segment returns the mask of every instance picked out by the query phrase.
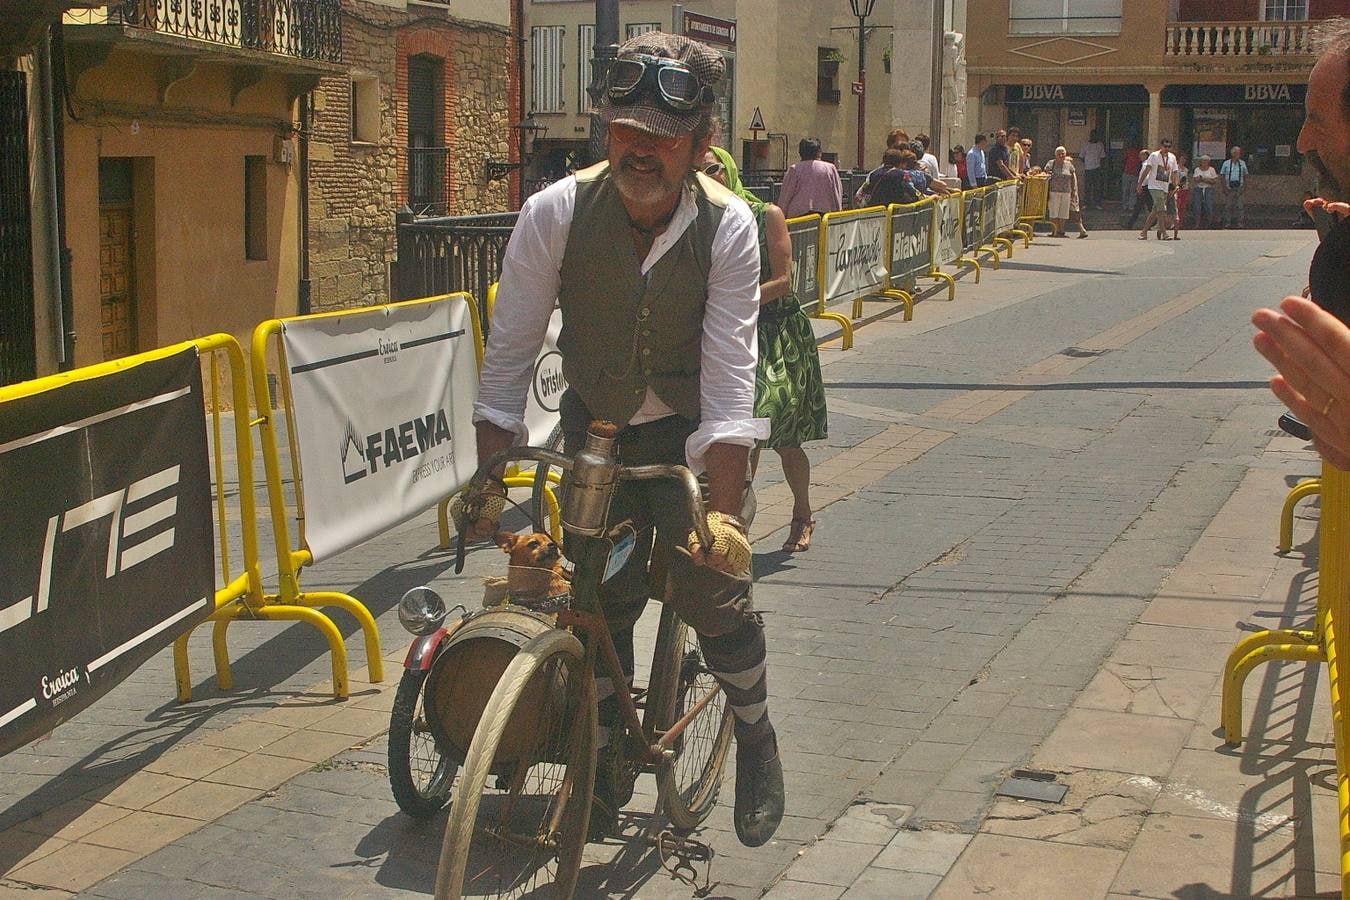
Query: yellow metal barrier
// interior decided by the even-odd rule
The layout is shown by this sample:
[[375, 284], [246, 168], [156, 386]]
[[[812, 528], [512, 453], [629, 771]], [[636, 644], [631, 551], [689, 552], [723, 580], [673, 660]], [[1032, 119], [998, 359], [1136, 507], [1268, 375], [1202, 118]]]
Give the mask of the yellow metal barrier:
[[1289, 552], [1292, 548], [1293, 534], [1293, 517], [1295, 508], [1298, 502], [1307, 497], [1320, 493], [1321, 489], [1321, 482], [1319, 478], [1309, 478], [1300, 482], [1288, 493], [1281, 512], [1280, 527], [1280, 535], [1278, 549], [1282, 552]]
[[976, 274], [976, 284], [980, 283], [981, 267], [978, 259], [981, 252], [987, 253], [991, 256], [993, 267], [996, 271], [1000, 266], [1000, 259], [996, 248], [986, 246], [982, 243], [984, 210], [987, 203], [988, 187], [971, 189], [962, 192], [962, 221], [963, 237], [962, 244], [965, 248], [964, 232], [966, 215], [966, 206], [969, 198], [979, 198], [981, 203], [980, 212], [980, 221], [976, 226], [977, 233], [973, 244], [969, 247], [964, 249], [972, 255], [959, 257], [956, 262], [960, 264], [964, 264], [974, 267]]
[[[263, 605], [262, 582], [259, 563], [256, 508], [254, 498], [252, 445], [248, 427], [247, 368], [240, 343], [231, 335], [218, 333], [107, 362], [101, 363], [0, 389], [0, 401], [41, 393], [64, 384], [93, 379], [122, 369], [177, 355], [192, 346], [207, 359], [209, 370], [214, 480], [222, 586], [215, 591], [213, 620], [255, 611]], [[225, 356], [230, 376], [230, 396], [233, 407], [242, 539], [242, 572], [232, 575], [227, 527], [219, 356]], [[187, 653], [189, 631], [174, 642], [174, 668], [178, 700], [185, 702], [191, 700], [191, 679]], [[218, 651], [215, 658], [218, 681], [227, 688], [230, 678], [228, 657]]]
[[824, 223], [820, 216], [814, 215], [795, 217], [787, 221], [790, 233], [793, 225], [808, 225], [815, 221], [817, 228], [816, 243], [817, 249], [816, 270], [816, 296], [812, 298], [798, 296], [802, 308], [810, 317], [830, 320], [835, 322], [841, 327], [841, 347], [846, 350], [853, 348], [854, 338], [854, 327], [850, 317], [825, 309], [824, 285], [826, 254], [825, 232]]
[[[373, 616], [361, 602], [342, 592], [301, 590], [299, 571], [314, 561], [308, 549], [292, 549], [273, 412], [271, 408], [266, 357], [270, 339], [279, 333], [286, 322], [348, 316], [360, 310], [345, 309], [308, 316], [269, 320], [258, 325], [253, 334], [251, 361], [254, 393], [258, 401], [258, 418], [249, 424], [257, 426], [263, 454], [278, 566], [279, 593], [265, 596], [265, 603], [259, 609], [217, 620], [213, 634], [218, 660], [226, 653], [226, 630], [235, 618], [305, 621], [314, 626], [328, 639], [332, 661], [334, 696], [343, 698], [350, 694], [345, 645], [335, 623], [318, 608], [335, 607], [345, 610], [359, 622], [364, 636], [370, 682], [383, 681], [383, 666], [378, 629]], [[287, 416], [289, 449], [294, 471], [296, 516], [303, 534], [304, 495], [294, 423], [294, 405], [284, 344], [277, 342], [279, 378], [282, 406]], [[396, 307], [430, 303], [456, 296], [466, 303], [474, 333], [475, 359], [481, 368], [483, 345], [476, 301], [467, 293], [458, 293], [391, 304]], [[222, 682], [222, 689], [229, 689], [228, 679]]]
[[1019, 221], [1025, 224], [1029, 233], [1033, 235], [1035, 223], [1047, 221], [1049, 186], [1049, 178], [1042, 176], [1029, 176], [1023, 182], [1022, 205]]
[[[820, 290], [818, 310], [814, 317], [831, 319], [842, 323], [848, 321], [848, 327], [845, 331], [845, 350], [852, 346], [852, 321], [841, 314], [826, 311], [826, 267], [828, 250], [827, 239], [829, 225], [841, 221], [880, 214], [885, 224], [885, 232], [882, 245], [883, 253], [889, 245], [889, 234], [890, 222], [885, 207], [877, 206], [826, 213], [821, 219], [817, 277]], [[852, 319], [861, 318], [863, 313], [863, 300], [867, 297], [885, 297], [902, 303], [905, 309], [904, 320], [909, 322], [913, 316], [913, 301], [907, 292], [891, 290], [883, 284], [878, 290], [862, 294], [852, 299]], [[889, 281], [889, 260], [886, 261], [887, 281]]]
[[1320, 526], [1318, 596], [1313, 630], [1278, 629], [1253, 633], [1237, 643], [1225, 663], [1221, 717], [1226, 743], [1242, 743], [1242, 691], [1246, 676], [1262, 662], [1281, 661], [1327, 662], [1335, 740], [1342, 895], [1350, 894], [1350, 778], [1347, 773], [1350, 728], [1345, 709], [1346, 686], [1341, 680], [1341, 666], [1350, 651], [1350, 646], [1343, 646], [1350, 629], [1350, 569], [1347, 565], [1347, 555], [1350, 551], [1350, 475], [1324, 463], [1319, 481], [1323, 500]]

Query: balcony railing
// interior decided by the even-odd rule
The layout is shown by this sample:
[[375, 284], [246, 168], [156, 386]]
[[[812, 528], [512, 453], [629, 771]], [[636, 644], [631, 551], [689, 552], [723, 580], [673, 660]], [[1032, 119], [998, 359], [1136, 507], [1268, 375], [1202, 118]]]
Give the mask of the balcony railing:
[[1313, 54], [1312, 28], [1308, 22], [1177, 22], [1166, 25], [1164, 56], [1176, 58], [1207, 58], [1246, 59], [1264, 57], [1308, 56]]
[[448, 216], [450, 161], [450, 149], [446, 147], [422, 147], [406, 149], [407, 173], [407, 186], [406, 201], [418, 218]]
[[104, 24], [123, 25], [167, 35], [305, 59], [342, 62], [341, 0], [123, 0], [103, 7], [68, 14], [67, 21], [79, 24]]

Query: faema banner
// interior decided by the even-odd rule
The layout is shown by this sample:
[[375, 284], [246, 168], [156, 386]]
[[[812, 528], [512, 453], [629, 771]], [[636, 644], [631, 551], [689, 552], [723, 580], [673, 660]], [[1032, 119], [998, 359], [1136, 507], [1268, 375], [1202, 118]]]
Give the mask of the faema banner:
[[199, 361], [195, 347], [0, 404], [0, 542], [5, 559], [0, 568], [0, 656], [6, 667], [0, 682], [0, 756], [39, 737], [93, 703], [163, 647], [207, 617], [214, 608], [215, 582], [210, 472]]
[[829, 213], [824, 218], [826, 257], [824, 295], [825, 304], [852, 299], [879, 291], [883, 285], [886, 277], [886, 210], [882, 206], [857, 212]]
[[974, 189], [963, 193], [962, 222], [962, 247], [968, 251], [978, 248], [982, 242], [981, 221], [987, 188]]
[[935, 267], [950, 264], [957, 260], [962, 254], [961, 225], [961, 197], [954, 194], [946, 197], [942, 197], [934, 199], [934, 239], [933, 262]]
[[932, 269], [931, 258], [931, 232], [934, 217], [930, 201], [916, 204], [890, 206], [891, 223], [890, 272], [893, 286], [898, 286], [907, 291], [913, 291], [918, 276], [926, 274]]
[[463, 297], [453, 296], [433, 301], [397, 304], [337, 316], [325, 315], [285, 321], [282, 335], [295, 405], [292, 426], [297, 437], [305, 514], [303, 541], [317, 562], [350, 548], [430, 507], [459, 488], [477, 467], [471, 413], [478, 386], [472, 324]]
[[560, 421], [559, 407], [561, 397], [568, 385], [562, 370], [562, 357], [557, 348], [557, 340], [562, 324], [561, 310], [555, 309], [548, 326], [543, 346], [535, 365], [523, 420], [528, 430], [528, 440], [531, 445], [543, 446]]
[[820, 301], [819, 269], [820, 216], [796, 217], [788, 222], [788, 226], [792, 249], [792, 285], [794, 293], [803, 308], [811, 313], [810, 307]]
[[999, 184], [996, 190], [996, 196], [994, 217], [994, 234], [1000, 234], [1006, 232], [1015, 227], [1018, 222], [1019, 200], [1019, 185], [1015, 181]]

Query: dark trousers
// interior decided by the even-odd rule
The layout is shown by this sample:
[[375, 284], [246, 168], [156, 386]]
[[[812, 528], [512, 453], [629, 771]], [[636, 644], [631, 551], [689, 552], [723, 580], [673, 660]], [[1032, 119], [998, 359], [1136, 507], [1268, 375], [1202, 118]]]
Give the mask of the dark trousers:
[[1151, 212], [1153, 208], [1151, 193], [1146, 190], [1137, 196], [1137, 201], [1134, 206], [1129, 219], [1127, 227], [1133, 228], [1139, 216], [1140, 212], [1146, 209]]
[[[647, 569], [655, 548], [667, 560], [670, 589], [665, 599], [699, 636], [700, 646], [709, 669], [723, 687], [736, 718], [738, 740], [744, 742], [772, 732], [767, 720], [764, 630], [753, 610], [750, 594], [751, 576], [736, 578], [696, 564], [674, 548], [685, 544], [690, 528], [681, 485], [666, 479], [622, 482], [611, 501], [610, 525], [628, 521], [636, 532], [635, 546], [625, 565], [600, 587], [600, 601], [626, 675], [632, 679], [634, 657], [633, 630], [650, 597], [663, 595], [664, 585], [650, 585]], [[685, 442], [697, 427], [693, 421], [677, 415], [620, 430], [617, 442], [618, 460], [628, 466], [685, 462]], [[591, 416], [578, 396], [571, 389], [563, 395], [561, 407], [565, 453], [572, 456], [581, 448]], [[601, 704], [602, 724], [618, 724], [613, 704]]]

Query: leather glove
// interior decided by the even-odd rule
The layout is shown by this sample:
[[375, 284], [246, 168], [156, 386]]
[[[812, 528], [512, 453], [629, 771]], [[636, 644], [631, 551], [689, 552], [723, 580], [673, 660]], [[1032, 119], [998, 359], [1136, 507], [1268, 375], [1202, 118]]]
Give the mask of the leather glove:
[[449, 506], [448, 513], [458, 533], [463, 534], [470, 540], [483, 540], [497, 532], [505, 506], [505, 498], [500, 489], [493, 486], [487, 486], [481, 491], [471, 494], [467, 490], [455, 495]]
[[744, 577], [750, 572], [752, 553], [743, 523], [734, 517], [720, 512], [712, 511], [707, 514], [706, 523], [713, 539], [712, 547], [702, 548], [696, 532], [692, 531], [688, 535], [687, 544], [690, 554], [696, 563], [707, 566], [734, 577]]

